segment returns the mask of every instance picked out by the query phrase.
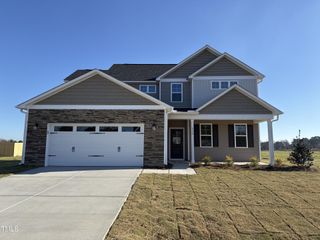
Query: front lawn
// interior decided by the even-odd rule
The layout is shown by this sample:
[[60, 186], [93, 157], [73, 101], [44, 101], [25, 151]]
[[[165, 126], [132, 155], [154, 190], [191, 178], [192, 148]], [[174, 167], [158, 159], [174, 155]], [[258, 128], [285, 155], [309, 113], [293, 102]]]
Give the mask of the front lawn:
[[199, 239], [320, 239], [320, 172], [278, 172], [254, 170], [235, 170], [202, 168], [196, 169], [198, 175], [193, 175], [141, 174], [135, 184], [119, 216], [108, 234], [107, 239]]
[[[284, 164], [288, 165], [292, 165], [287, 161], [287, 159], [290, 153], [290, 151], [275, 151], [275, 159], [277, 159], [277, 158], [282, 160]], [[314, 166], [319, 167], [320, 169], [320, 151], [314, 151], [314, 155], [313, 153], [314, 159]], [[269, 163], [269, 151], [262, 151], [261, 154], [262, 162]]]
[[29, 166], [19, 165], [21, 160], [21, 158], [17, 157], [0, 157], [0, 177], [7, 176], [5, 175], [21, 172], [33, 168]]

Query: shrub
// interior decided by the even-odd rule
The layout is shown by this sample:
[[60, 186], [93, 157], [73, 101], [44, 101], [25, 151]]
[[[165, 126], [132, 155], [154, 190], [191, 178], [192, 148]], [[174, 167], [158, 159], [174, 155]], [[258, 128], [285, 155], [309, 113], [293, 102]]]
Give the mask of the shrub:
[[304, 139], [300, 139], [300, 134], [293, 142], [292, 151], [289, 156], [288, 159], [289, 162], [298, 166], [303, 166], [308, 168], [312, 166], [314, 161], [313, 154], [310, 147], [302, 140]]
[[281, 167], [283, 164], [283, 160], [279, 158], [275, 159], [275, 166], [277, 167]]
[[259, 161], [257, 157], [256, 156], [252, 156], [249, 160], [250, 160], [250, 166], [253, 167], [257, 167], [259, 165]]
[[234, 163], [233, 158], [231, 155], [226, 155], [225, 159], [224, 160], [224, 161], [226, 165], [226, 166], [230, 167], [233, 166]]
[[203, 162], [205, 166], [208, 166], [211, 161], [211, 157], [209, 155], [205, 155], [202, 159]]

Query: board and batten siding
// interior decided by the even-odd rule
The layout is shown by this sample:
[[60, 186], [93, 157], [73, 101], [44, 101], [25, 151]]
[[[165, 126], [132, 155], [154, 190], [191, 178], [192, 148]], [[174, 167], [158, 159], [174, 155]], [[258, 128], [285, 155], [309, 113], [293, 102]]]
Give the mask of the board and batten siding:
[[176, 108], [191, 108], [191, 82], [189, 81], [187, 82], [183, 82], [183, 97], [182, 102], [171, 102], [171, 82], [161, 82], [161, 98], [160, 100], [166, 103], [171, 106], [175, 107]]
[[222, 93], [226, 89], [221, 89], [217, 90], [215, 89], [211, 89], [211, 82], [214, 81], [237, 81], [239, 86], [240, 86], [248, 91], [253, 94], [257, 96], [257, 83], [256, 79], [249, 78], [247, 79], [225, 79], [221, 78], [221, 79], [208, 80], [200, 79], [193, 79], [193, 94], [194, 92], [193, 99], [193, 107], [196, 108], [201, 106], [210, 100]]
[[197, 76], [249, 76], [247, 75], [252, 76], [254, 75], [240, 67], [224, 57], [222, 59], [210, 66], [204, 70], [197, 74]]
[[200, 114], [272, 114], [271, 111], [265, 108], [248, 97], [241, 93], [235, 89], [234, 89], [222, 96], [218, 99], [207, 106], [200, 111]]
[[129, 85], [139, 90], [140, 90], [139, 87], [141, 85], [155, 85], [156, 87], [156, 93], [146, 93], [149, 95], [157, 99], [159, 99], [159, 83], [154, 81], [155, 82], [149, 82], [151, 83], [145, 82], [138, 83], [136, 82], [125, 82]]
[[70, 87], [64, 90], [37, 103], [37, 105], [65, 105], [63, 104], [72, 105], [137, 105], [156, 105], [155, 103], [137, 94], [132, 92], [125, 88], [116, 84], [105, 78], [99, 75], [95, 75], [87, 79], [80, 83]]
[[[211, 160], [217, 162], [221, 162], [225, 159], [226, 155], [231, 155], [235, 161], [241, 162], [248, 162], [251, 157], [255, 156], [259, 159], [260, 155], [259, 150], [259, 125], [255, 124], [251, 121], [245, 121], [220, 121], [210, 122], [208, 123], [218, 124], [219, 142], [219, 146], [217, 147], [201, 148], [203, 147], [195, 147], [195, 161], [201, 161], [203, 157], [207, 155], [211, 157]], [[253, 131], [254, 147], [242, 148], [229, 147], [228, 130], [228, 124], [241, 123], [253, 124]], [[200, 122], [196, 120], [195, 124], [199, 124]], [[207, 123], [209, 121], [201, 121]]]
[[218, 56], [207, 50], [200, 52], [197, 56], [195, 56], [191, 59], [167, 75], [165, 78], [186, 78], [193, 73], [205, 65], [214, 60]]

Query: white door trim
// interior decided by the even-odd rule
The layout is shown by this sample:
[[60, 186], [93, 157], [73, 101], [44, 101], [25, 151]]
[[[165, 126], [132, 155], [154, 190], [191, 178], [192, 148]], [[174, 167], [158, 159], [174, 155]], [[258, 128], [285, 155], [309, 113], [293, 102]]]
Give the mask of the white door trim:
[[[185, 128], [183, 127], [169, 127], [169, 160], [185, 160]], [[171, 158], [171, 130], [174, 129], [182, 129], [183, 131], [182, 137], [183, 145], [183, 158], [181, 159]]]

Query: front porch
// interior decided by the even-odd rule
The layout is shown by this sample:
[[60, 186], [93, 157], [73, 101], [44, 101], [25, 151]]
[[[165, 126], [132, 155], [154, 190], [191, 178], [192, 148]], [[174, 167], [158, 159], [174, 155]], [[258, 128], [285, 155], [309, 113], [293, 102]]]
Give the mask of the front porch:
[[268, 128], [270, 159], [270, 165], [274, 164], [273, 134], [272, 125], [272, 115], [267, 116], [255, 116], [256, 119], [248, 119], [238, 118], [233, 120], [229, 118], [223, 119], [219, 119], [213, 116], [202, 119], [200, 114], [196, 118], [193, 114], [187, 113], [182, 114], [176, 113], [170, 113], [168, 119], [168, 131], [167, 133], [168, 139], [167, 143], [168, 163], [179, 161], [187, 161], [191, 163], [202, 161], [204, 156], [209, 156], [213, 162], [223, 162], [227, 154], [232, 156], [235, 162], [249, 162], [251, 157], [256, 157], [261, 161], [260, 138], [260, 134], [259, 123], [266, 121], [268, 122]]

